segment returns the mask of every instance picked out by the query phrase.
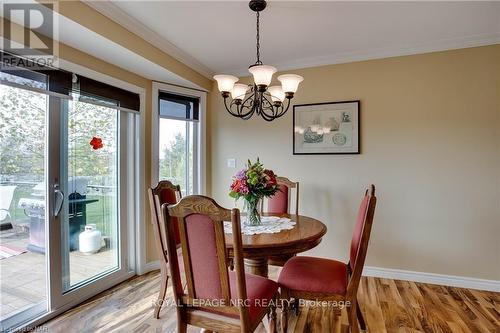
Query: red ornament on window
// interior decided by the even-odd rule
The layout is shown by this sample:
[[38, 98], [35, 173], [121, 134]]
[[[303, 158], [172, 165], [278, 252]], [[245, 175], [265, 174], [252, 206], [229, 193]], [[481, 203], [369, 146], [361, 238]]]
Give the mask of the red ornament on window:
[[91, 145], [94, 150], [97, 150], [103, 148], [103, 143], [101, 138], [97, 137], [94, 136], [90, 142], [89, 144]]

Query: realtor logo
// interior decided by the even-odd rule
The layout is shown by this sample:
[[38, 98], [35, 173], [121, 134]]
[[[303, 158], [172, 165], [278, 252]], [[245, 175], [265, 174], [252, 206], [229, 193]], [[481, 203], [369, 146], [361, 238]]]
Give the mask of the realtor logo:
[[54, 20], [56, 16], [54, 13], [54, 3], [3, 3], [3, 17], [4, 45], [3, 49], [7, 52], [24, 56], [47, 57], [52, 57], [57, 55], [57, 39], [55, 35], [56, 29]]

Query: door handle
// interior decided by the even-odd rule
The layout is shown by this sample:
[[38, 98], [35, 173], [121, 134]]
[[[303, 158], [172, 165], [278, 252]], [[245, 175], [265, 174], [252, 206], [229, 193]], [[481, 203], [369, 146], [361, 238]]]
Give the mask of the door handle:
[[59, 189], [59, 185], [55, 184], [57, 185], [54, 185], [54, 192], [56, 196], [56, 202], [55, 206], [54, 215], [56, 218], [60, 213], [63, 205], [64, 199], [64, 192]]

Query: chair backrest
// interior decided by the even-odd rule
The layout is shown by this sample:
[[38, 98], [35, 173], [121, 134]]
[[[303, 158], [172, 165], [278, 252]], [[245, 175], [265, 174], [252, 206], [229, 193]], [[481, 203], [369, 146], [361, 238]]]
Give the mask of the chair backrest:
[[[271, 213], [282, 214], [293, 214], [298, 215], [299, 197], [299, 182], [294, 182], [285, 177], [278, 177], [276, 178], [279, 190], [274, 196], [270, 197], [267, 201], [267, 212]], [[295, 211], [291, 212], [292, 196], [292, 189], [295, 189]]]
[[[176, 204], [181, 198], [181, 190], [179, 185], [175, 185], [166, 180], [161, 180], [155, 188], [150, 188], [148, 191], [151, 213], [151, 223], [153, 224], [155, 239], [161, 262], [165, 265], [167, 265], [168, 257], [166, 252], [167, 248], [166, 232], [164, 224], [161, 218], [161, 204]], [[175, 219], [174, 236], [178, 245], [180, 243], [180, 239], [177, 222]]]
[[[234, 259], [238, 295], [234, 295], [240, 300], [247, 300], [244, 268], [243, 264], [240, 213], [238, 209], [229, 210], [221, 207], [211, 198], [198, 195], [191, 195], [183, 198], [175, 205], [162, 205], [162, 211], [167, 227], [167, 236], [169, 263], [174, 287], [174, 298], [179, 300], [184, 305], [210, 310], [230, 316], [239, 315], [243, 326], [248, 324], [248, 309], [238, 302], [232, 304], [228, 271], [229, 259], [225, 243], [224, 221], [231, 221], [232, 225]], [[172, 235], [174, 218], [178, 219], [185, 275], [187, 286], [187, 294], [185, 294], [181, 283], [177, 256], [172, 251], [176, 242]], [[198, 300], [214, 300], [221, 301], [225, 304], [209, 302], [202, 303]]]
[[356, 222], [351, 242], [350, 252], [349, 269], [351, 273], [348, 288], [348, 293], [356, 294], [364, 265], [371, 231], [376, 203], [377, 199], [375, 195], [375, 186], [371, 184], [367, 190], [366, 189], [365, 195], [360, 205]]
[[6, 219], [9, 214], [8, 212], [10, 208], [14, 194], [14, 192], [17, 186], [0, 186], [0, 221], [2, 221]]

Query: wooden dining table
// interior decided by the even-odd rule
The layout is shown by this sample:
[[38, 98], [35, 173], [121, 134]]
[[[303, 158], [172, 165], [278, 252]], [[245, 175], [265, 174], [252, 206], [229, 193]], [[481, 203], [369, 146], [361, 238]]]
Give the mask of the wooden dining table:
[[[254, 235], [242, 235], [243, 253], [245, 268], [245, 272], [266, 277], [268, 277], [268, 262], [269, 258], [278, 257], [283, 259], [287, 259], [292, 257], [299, 253], [309, 250], [317, 246], [321, 241], [323, 236], [326, 234], [327, 228], [321, 221], [307, 216], [290, 214], [277, 214], [263, 213], [262, 216], [276, 216], [289, 218], [296, 223], [293, 229], [287, 230], [282, 230], [278, 233], [266, 233]], [[233, 257], [232, 241], [232, 237], [226, 237], [226, 246], [229, 252], [229, 256]]]

